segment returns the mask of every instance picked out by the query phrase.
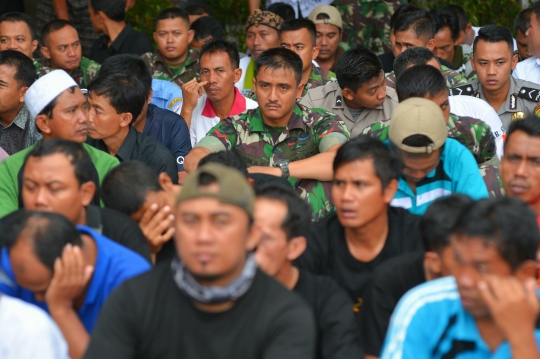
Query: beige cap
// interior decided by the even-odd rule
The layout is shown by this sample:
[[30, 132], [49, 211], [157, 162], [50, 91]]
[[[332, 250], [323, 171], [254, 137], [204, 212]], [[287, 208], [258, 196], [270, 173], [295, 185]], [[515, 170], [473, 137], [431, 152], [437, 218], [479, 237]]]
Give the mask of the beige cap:
[[[442, 110], [432, 101], [421, 98], [411, 98], [401, 102], [394, 110], [391, 119], [389, 131], [389, 138], [397, 147], [406, 152], [411, 153], [425, 153], [429, 154], [443, 146], [447, 138], [447, 128]], [[403, 144], [403, 140], [413, 135], [423, 135], [431, 139], [433, 143], [424, 147], [414, 147]]]
[[[343, 24], [341, 16], [338, 10], [334, 6], [328, 5], [322, 5], [316, 7], [312, 10], [307, 18], [316, 24], [328, 24], [336, 26], [341, 29], [343, 29]], [[329, 19], [317, 19], [318, 14], [324, 14], [328, 15]]]

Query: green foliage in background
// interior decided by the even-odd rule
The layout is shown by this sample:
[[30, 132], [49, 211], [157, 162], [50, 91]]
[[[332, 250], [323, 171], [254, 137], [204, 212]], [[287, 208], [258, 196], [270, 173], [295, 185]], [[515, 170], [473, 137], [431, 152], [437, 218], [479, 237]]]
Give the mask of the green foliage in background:
[[155, 16], [162, 10], [172, 6], [171, 0], [137, 0], [135, 5], [126, 15], [126, 21], [130, 23], [134, 28], [144, 33], [153, 41], [153, 34], [155, 27]]

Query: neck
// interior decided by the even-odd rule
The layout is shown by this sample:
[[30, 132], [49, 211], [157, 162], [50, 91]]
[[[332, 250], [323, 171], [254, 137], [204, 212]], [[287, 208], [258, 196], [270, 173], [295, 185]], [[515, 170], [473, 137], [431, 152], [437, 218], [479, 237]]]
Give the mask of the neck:
[[6, 127], [10, 125], [17, 116], [21, 110], [24, 105], [24, 103], [20, 103], [17, 107], [7, 112], [1, 113], [0, 116], [0, 122]]
[[167, 59], [163, 57], [163, 59], [166, 65], [177, 65], [181, 64], [186, 61], [189, 51], [189, 49], [190, 48], [186, 49], [185, 53], [179, 57], [174, 59]]
[[[87, 235], [81, 235], [82, 245], [81, 249], [84, 260], [85, 265], [89, 265], [95, 268], [97, 257], [97, 247], [93, 238]], [[74, 305], [76, 309], [79, 309], [83, 304], [86, 296], [87, 290], [92, 280], [90, 280], [82, 292], [74, 301]]]
[[267, 126], [274, 127], [286, 127], [289, 122], [292, 116], [294, 109], [290, 109], [292, 110], [282, 117], [278, 119], [272, 119], [266, 118], [266, 116], [261, 112], [263, 120], [263, 121]]
[[329, 71], [333, 65], [335, 60], [335, 55], [336, 57], [335, 53], [333, 56], [327, 59], [319, 59], [319, 58], [316, 60], [320, 67], [324, 69]]
[[497, 325], [490, 316], [479, 318], [475, 318], [475, 322], [477, 326], [479, 332], [482, 338], [486, 343], [493, 353], [500, 345], [504, 341], [506, 337], [499, 327]]
[[305, 85], [308, 83], [311, 73], [312, 69], [312, 65], [310, 62], [310, 66], [307, 69], [303, 70], [302, 75], [301, 83]]
[[108, 151], [111, 156], [115, 156], [123, 143], [125, 140], [129, 132], [129, 127], [130, 126], [121, 128], [119, 132], [113, 136], [106, 138], [103, 139], [103, 141], [107, 147]]
[[148, 104], [144, 106], [142, 111], [141, 112], [141, 113], [133, 124], [132, 126], [139, 132], [143, 132], [146, 123], [146, 119], [148, 112]]
[[359, 228], [345, 228], [345, 236], [349, 249], [354, 257], [359, 260], [369, 262], [378, 255], [384, 246], [389, 231], [389, 227], [387, 210], [385, 209], [384, 211], [370, 222]]
[[86, 207], [82, 207], [76, 225], [85, 225], [87, 222], [87, 212]]
[[221, 120], [228, 117], [234, 103], [235, 97], [235, 92], [233, 88], [232, 91], [224, 98], [218, 101], [211, 101], [211, 104], [216, 114]]
[[493, 91], [482, 88], [485, 97], [487, 102], [493, 107], [495, 111], [498, 111], [501, 106], [506, 100], [509, 91], [511, 78], [506, 85], [497, 90], [493, 90]]
[[364, 108], [356, 105], [351, 101], [350, 101], [344, 97], [343, 98], [344, 102], [346, 106], [350, 109], [361, 109]]
[[103, 32], [109, 38], [109, 42], [108, 45], [110, 46], [116, 39], [125, 27], [126, 25], [125, 21], [115, 22], [117, 21], [108, 20], [105, 24]]
[[285, 286], [288, 290], [293, 290], [298, 281], [299, 277], [299, 269], [293, 266], [291, 262], [287, 262], [277, 274], [276, 273], [275, 279]]

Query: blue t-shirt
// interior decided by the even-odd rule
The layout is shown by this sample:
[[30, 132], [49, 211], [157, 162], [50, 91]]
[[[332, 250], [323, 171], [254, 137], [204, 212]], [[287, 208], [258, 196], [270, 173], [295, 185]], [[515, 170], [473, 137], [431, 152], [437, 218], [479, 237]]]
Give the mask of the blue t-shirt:
[[153, 93], [151, 103], [163, 109], [170, 110], [174, 112], [179, 113], [183, 103], [183, 94], [181, 89], [175, 84], [169, 81], [162, 80], [156, 79], [152, 79], [152, 87]]
[[189, 129], [184, 119], [179, 115], [171, 111], [162, 109], [149, 103], [145, 126], [142, 133], [156, 140], [165, 146], [174, 154], [177, 164], [178, 172], [184, 171], [183, 165], [185, 157], [192, 149]]
[[430, 204], [438, 198], [442, 197], [455, 193], [467, 195], [475, 200], [488, 197], [489, 193], [473, 156], [467, 148], [454, 139], [447, 138], [438, 166], [423, 179], [416, 183], [416, 195], [403, 177], [399, 178], [398, 189], [391, 203], [392, 206], [404, 208], [415, 214], [421, 215], [426, 211]]
[[[512, 359], [509, 342], [505, 341], [492, 353], [488, 346], [480, 335], [473, 317], [463, 309], [454, 277], [446, 277], [421, 284], [409, 291], [399, 302], [393, 314], [380, 359], [440, 359], [444, 358], [461, 359]], [[536, 341], [540, 343], [540, 330], [536, 329], [535, 333]]]
[[[95, 241], [97, 248], [97, 257], [93, 274], [83, 305], [78, 311], [79, 318], [88, 332], [91, 333], [100, 311], [112, 291], [126, 280], [152, 269], [148, 261], [134, 251], [130, 250], [85, 226], [77, 226], [79, 232], [91, 236]], [[31, 291], [24, 289], [16, 284], [14, 275], [12, 271], [7, 248], [3, 248], [0, 255], [0, 292], [21, 299], [26, 302], [37, 305], [47, 311], [46, 302], [38, 302]]]

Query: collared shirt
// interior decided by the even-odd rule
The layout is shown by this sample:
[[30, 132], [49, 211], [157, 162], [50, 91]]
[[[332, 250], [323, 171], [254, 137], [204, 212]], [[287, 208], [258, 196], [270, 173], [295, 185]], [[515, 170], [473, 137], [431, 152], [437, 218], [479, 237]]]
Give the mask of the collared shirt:
[[[446, 79], [447, 87], [450, 88], [461, 85], [467, 84], [467, 79], [460, 74], [456, 71], [449, 68], [441, 64], [441, 70]], [[391, 88], [395, 89], [396, 77], [394, 71], [393, 71], [386, 75], [386, 85]]]
[[[493, 353], [481, 335], [474, 319], [463, 307], [454, 277], [445, 277], [440, 279], [429, 281], [412, 289], [401, 299], [392, 316], [382, 353], [381, 359], [401, 358], [406, 359], [439, 359], [443, 358], [466, 359], [505, 359], [512, 358], [511, 348], [507, 340], [503, 341]], [[534, 329], [534, 334], [537, 344], [540, 345], [540, 330]]]
[[439, 164], [424, 178], [416, 183], [416, 190], [414, 193], [404, 177], [399, 178], [398, 189], [391, 203], [392, 206], [405, 208], [412, 213], [421, 215], [426, 211], [430, 204], [438, 198], [446, 196], [455, 193], [465, 194], [476, 200], [483, 198], [487, 198], [489, 194], [485, 184], [479, 171], [475, 160], [471, 153], [462, 145], [454, 139], [448, 138], [446, 142], [440, 158]]
[[[198, 103], [192, 113], [192, 118], [190, 128], [191, 146], [195, 146], [201, 139], [205, 137], [209, 130], [217, 124], [221, 119], [216, 115], [211, 102], [207, 95], [204, 95], [199, 98]], [[240, 91], [235, 86], [235, 98], [231, 109], [229, 113], [229, 117], [238, 115], [248, 109], [254, 109], [258, 107], [258, 103], [241, 95]]]
[[109, 47], [109, 38], [106, 34], [100, 37], [93, 43], [90, 55], [90, 59], [102, 64], [108, 57], [119, 54], [127, 54], [142, 55], [148, 52], [152, 51], [152, 43], [144, 33], [133, 29], [129, 23], [125, 23], [127, 24], [114, 41], [113, 41]]
[[[213, 152], [236, 149], [243, 159], [247, 166], [273, 166], [276, 161], [281, 160], [297, 161], [311, 157], [327, 150], [334, 145], [346, 143], [350, 136], [344, 123], [334, 115], [323, 109], [309, 109], [301, 105], [296, 104], [289, 122], [277, 137], [272, 136], [272, 129], [264, 123], [260, 109], [247, 110], [239, 115], [224, 119], [211, 129], [206, 136], [195, 147], [203, 147]], [[310, 179], [301, 179], [289, 177], [288, 180], [300, 196], [311, 204], [313, 209], [312, 218], [317, 221], [333, 209], [329, 200], [331, 183], [318, 181]]]
[[462, 47], [461, 45], [455, 45], [454, 48], [454, 56], [452, 60], [452, 64], [456, 72], [460, 73], [464, 78], [470, 81], [476, 78], [476, 74], [473, 69], [470, 60], [471, 55], [472, 57], [472, 52], [468, 52], [469, 48]]
[[[144, 163], [154, 170], [156, 174], [163, 172], [167, 173], [175, 184], [178, 183], [178, 172], [175, 158], [172, 152], [166, 147], [156, 140], [139, 132], [130, 125], [129, 131], [118, 151], [115, 157], [121, 162], [136, 160]], [[95, 140], [88, 137], [87, 143], [98, 149], [109, 153], [108, 149], [103, 140]]]
[[389, 120], [395, 107], [398, 105], [398, 100], [397, 95], [392, 88], [386, 87], [386, 97], [382, 106], [371, 109], [367, 108], [363, 109], [362, 113], [356, 120], [353, 116], [342, 95], [342, 91], [337, 82], [330, 82], [323, 86], [308, 91], [306, 95], [301, 100], [299, 103], [309, 108], [322, 108], [339, 116], [345, 123], [350, 133], [352, 138], [359, 136], [363, 129], [372, 124], [380, 121]]
[[[93, 273], [82, 306], [77, 311], [78, 316], [88, 333], [91, 333], [100, 311], [112, 291], [126, 280], [152, 269], [150, 264], [140, 255], [116, 243], [104, 236], [97, 233], [85, 226], [76, 226], [80, 233], [92, 237], [97, 247], [96, 260]], [[7, 248], [3, 247], [0, 256], [0, 274], [3, 274], [4, 281], [0, 281], [0, 292], [38, 306], [45, 310], [48, 310], [46, 303], [37, 301], [32, 292], [19, 286], [16, 282], [12, 269]]]
[[148, 52], [141, 56], [141, 57], [148, 65], [154, 79], [159, 79], [169, 81], [174, 83], [180, 87], [185, 83], [197, 77], [199, 77], [200, 67], [198, 59], [199, 53], [197, 49], [189, 48], [186, 59], [180, 68], [173, 73], [166, 63], [163, 57], [158, 51], [154, 52]]
[[23, 106], [12, 122], [6, 127], [0, 121], [0, 147], [2, 148], [10, 155], [20, 151], [38, 142], [42, 137], [41, 133], [38, 132], [35, 122], [25, 104]]
[[145, 125], [142, 133], [156, 140], [169, 149], [174, 154], [178, 172], [184, 171], [183, 165], [185, 157], [192, 149], [190, 138], [189, 130], [185, 121], [181, 116], [171, 111], [162, 109], [154, 105], [150, 104], [148, 108]]
[[[81, 88], [87, 88], [90, 82], [91, 82], [96, 78], [100, 68], [100, 64], [82, 56], [78, 67], [71, 72], [70, 75]], [[42, 58], [37, 60], [41, 65], [40, 70], [38, 76], [40, 77], [46, 74], [55, 69], [50, 67], [50, 59]]]
[[181, 109], [183, 102], [183, 94], [181, 89], [175, 84], [165, 80], [153, 79], [152, 82], [152, 89], [153, 91], [151, 103], [161, 108], [169, 110], [174, 112], [180, 114]]
[[511, 75], [515, 78], [520, 79], [532, 82], [540, 85], [540, 59], [533, 56], [517, 64], [515, 69]]

